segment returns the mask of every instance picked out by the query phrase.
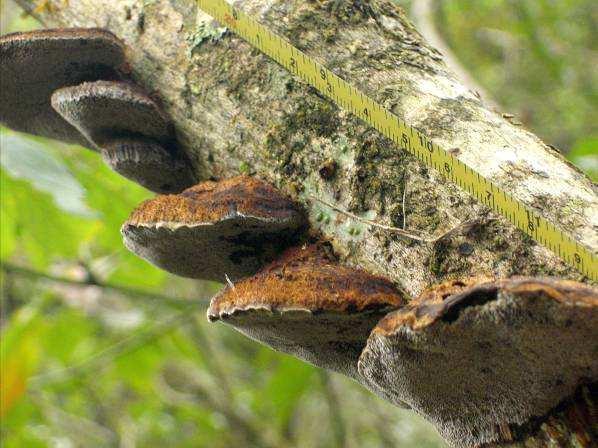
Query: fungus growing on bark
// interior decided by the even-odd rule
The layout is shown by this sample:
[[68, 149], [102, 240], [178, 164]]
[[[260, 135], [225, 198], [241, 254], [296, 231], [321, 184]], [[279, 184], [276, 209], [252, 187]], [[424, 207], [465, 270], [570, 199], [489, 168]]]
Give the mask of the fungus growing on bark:
[[103, 157], [115, 171], [153, 191], [163, 193], [180, 191], [196, 182], [190, 162], [177, 148], [171, 122], [156, 103], [135, 85], [120, 81], [118, 69], [125, 61], [124, 46], [118, 38], [109, 32], [101, 29], [78, 29], [74, 28], [15, 33], [0, 37], [0, 74], [3, 84], [0, 90], [0, 122], [15, 130], [91, 147], [102, 152]]
[[155, 141], [139, 137], [137, 138], [120, 138], [109, 141], [101, 149], [101, 153], [104, 160], [115, 171], [152, 191], [160, 193], [177, 192], [182, 190], [196, 181], [189, 161], [183, 156], [179, 154], [174, 154]]
[[167, 271], [181, 276], [223, 282], [228, 278], [234, 280], [253, 274], [265, 263], [270, 261], [283, 249], [296, 242], [306, 221], [303, 211], [293, 202], [285, 197], [269, 184], [246, 176], [239, 176], [219, 182], [203, 182], [176, 195], [162, 195], [141, 204], [132, 214], [121, 230], [126, 246], [134, 253]]
[[10, 34], [0, 37], [0, 77], [2, 81], [0, 92], [0, 122], [11, 129], [32, 134], [56, 139], [71, 143], [86, 145], [86, 141], [80, 133], [55, 112], [50, 103], [51, 94], [57, 89], [99, 79], [113, 79], [118, 76], [115, 70], [125, 62], [124, 47], [118, 38], [108, 31], [97, 29], [56, 29]]
[[385, 314], [403, 304], [403, 296], [389, 281], [357, 269], [340, 265], [317, 246], [310, 246], [306, 248], [294, 248], [252, 277], [240, 281], [226, 289], [212, 300], [207, 317], [211, 321], [221, 320], [248, 336], [273, 348], [292, 355], [318, 366], [342, 373], [361, 381], [357, 369], [357, 362], [371, 330]]
[[441, 434], [454, 446], [473, 447], [516, 441], [524, 425], [539, 421], [575, 392], [580, 385], [595, 383], [598, 379], [598, 291], [585, 285], [570, 281], [548, 279], [515, 278], [478, 283], [453, 282], [425, 292], [415, 301], [382, 319], [372, 333], [359, 362], [359, 372], [395, 403], [406, 403], [433, 423]]
[[59, 89], [52, 96], [52, 105], [56, 111], [100, 150], [104, 159], [114, 170], [153, 191], [164, 193], [180, 191], [195, 182], [190, 162], [176, 150], [173, 127], [169, 119], [155, 102], [136, 86], [129, 83], [114, 81], [97, 81]]
[[160, 143], [165, 144], [173, 139], [173, 127], [168, 117], [163, 114], [159, 106], [138, 87], [129, 83], [118, 81], [95, 81], [58, 89], [53, 94], [51, 100], [52, 105], [57, 112], [98, 147], [102, 147], [115, 138], [122, 137], [141, 136], [155, 140]]

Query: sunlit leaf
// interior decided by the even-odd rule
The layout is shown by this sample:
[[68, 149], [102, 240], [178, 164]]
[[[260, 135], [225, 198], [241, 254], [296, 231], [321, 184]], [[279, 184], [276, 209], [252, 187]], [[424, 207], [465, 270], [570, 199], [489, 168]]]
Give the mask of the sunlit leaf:
[[571, 151], [568, 155], [568, 158], [594, 181], [598, 181], [598, 138], [586, 138], [578, 140]]
[[95, 225], [94, 221], [64, 212], [58, 209], [49, 194], [34, 190], [29, 182], [11, 179], [2, 169], [0, 177], [2, 196], [2, 202], [7, 202], [8, 223], [12, 227], [14, 240], [10, 243], [19, 247], [20, 256], [27, 259], [32, 265], [45, 268], [55, 259], [78, 258], [80, 241], [85, 241], [93, 230]]
[[13, 197], [12, 198], [7, 195], [2, 195], [0, 202], [0, 259], [6, 259], [12, 254], [16, 246], [17, 229], [14, 217], [16, 216], [17, 212], [16, 204]]
[[277, 422], [282, 431], [286, 428], [294, 411], [298, 406], [300, 398], [312, 383], [316, 371], [314, 367], [304, 362], [286, 356], [281, 358], [274, 373], [271, 376], [267, 385], [261, 392], [262, 397], [267, 397], [267, 406], [275, 417]]
[[0, 160], [3, 167], [12, 177], [29, 181], [36, 189], [50, 194], [58, 207], [67, 212], [86, 217], [95, 215], [84, 202], [85, 191], [62, 162], [45, 149], [46, 145], [31, 137], [3, 130], [0, 134], [0, 146], [2, 150]]

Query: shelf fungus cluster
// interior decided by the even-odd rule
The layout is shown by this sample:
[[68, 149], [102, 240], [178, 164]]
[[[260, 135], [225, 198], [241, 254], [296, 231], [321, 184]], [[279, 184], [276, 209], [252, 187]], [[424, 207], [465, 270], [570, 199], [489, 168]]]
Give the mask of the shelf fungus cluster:
[[272, 260], [281, 250], [297, 242], [305, 223], [305, 215], [299, 207], [268, 184], [246, 176], [240, 176], [219, 182], [205, 181], [185, 190], [181, 194], [159, 196], [140, 205], [132, 214], [121, 230], [125, 244], [130, 250], [153, 264], [179, 276], [223, 282], [227, 279], [234, 280], [253, 274], [265, 263]]
[[99, 151], [104, 159], [115, 171], [155, 192], [177, 192], [195, 183], [192, 167], [186, 157], [177, 146], [173, 125], [157, 104], [137, 86], [123, 77], [123, 69], [126, 65], [125, 47], [119, 39], [108, 31], [97, 29], [55, 29], [11, 34], [0, 37], [0, 75], [2, 82], [0, 93], [0, 123], [14, 130], [86, 146]]
[[227, 288], [212, 301], [207, 315], [211, 321], [219, 320], [231, 325], [245, 334], [274, 348], [321, 366], [358, 379], [357, 361], [371, 330], [384, 315], [404, 304], [403, 295], [388, 281], [361, 270], [340, 265], [325, 243], [307, 243], [305, 215], [299, 206], [265, 183], [246, 176], [241, 176], [219, 182], [203, 182], [176, 195], [163, 195], [142, 204], [122, 227], [125, 244], [132, 251], [156, 265], [181, 276], [219, 281], [232, 280]]
[[121, 228], [127, 247], [150, 262], [178, 275], [229, 283], [212, 301], [208, 310], [209, 321], [221, 321], [264, 344], [319, 366], [347, 375], [398, 406], [409, 407], [426, 417], [453, 446], [473, 446], [516, 441], [521, 427], [547, 415], [581, 387], [594, 384], [598, 376], [598, 294], [595, 289], [574, 282], [549, 279], [517, 278], [498, 280], [475, 278], [465, 281], [454, 281], [436, 286], [410, 302], [390, 281], [341, 264], [325, 242], [309, 242], [304, 215], [299, 206], [265, 183], [244, 175], [226, 181], [201, 183], [177, 195], [162, 195], [141, 205]]
[[[0, 123], [16, 130], [88, 146], [98, 151], [116, 171], [158, 193], [165, 193], [141, 204], [120, 229], [127, 247], [142, 258], [176, 275], [227, 283], [225, 289], [213, 299], [208, 311], [209, 321], [222, 321], [258, 341], [317, 365], [349, 376], [396, 405], [411, 408], [432, 422], [451, 445], [461, 447], [523, 446], [596, 446], [598, 363], [598, 290], [583, 284], [546, 278], [474, 279], [444, 283], [410, 301], [391, 281], [340, 263], [328, 244], [309, 231], [304, 209], [269, 184], [247, 176], [196, 184], [190, 163], [178, 148], [172, 123], [154, 100], [122, 75], [126, 61], [124, 45], [111, 33], [96, 29], [71, 29], [12, 34], [0, 37], [1, 74]], [[543, 433], [541, 442], [528, 445], [526, 438]], [[562, 435], [562, 427], [573, 428], [571, 435]], [[579, 394], [583, 396], [581, 408], [575, 408]]]
[[254, 275], [228, 287], [213, 299], [208, 310], [208, 319], [213, 322], [219, 320], [232, 326], [248, 336], [273, 348], [292, 355], [318, 366], [338, 372], [363, 382], [357, 370], [357, 361], [371, 330], [384, 315], [404, 304], [403, 297], [389, 281], [354, 268], [343, 266], [323, 253], [324, 247], [318, 244], [292, 249]]

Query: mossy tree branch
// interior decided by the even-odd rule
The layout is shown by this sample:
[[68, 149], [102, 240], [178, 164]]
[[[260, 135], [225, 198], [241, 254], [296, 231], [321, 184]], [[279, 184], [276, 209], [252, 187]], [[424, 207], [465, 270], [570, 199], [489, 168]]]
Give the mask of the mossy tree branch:
[[[133, 77], [159, 98], [175, 120], [179, 138], [202, 178], [221, 178], [247, 171], [276, 184], [307, 205], [313, 226], [325, 234], [347, 261], [393, 279], [412, 295], [447, 278], [484, 274], [500, 276], [546, 274], [579, 279], [578, 273], [502, 219], [488, 221], [494, 215], [472, 198], [353, 117], [315, 94], [313, 90], [198, 11], [193, 1], [49, 0], [40, 17], [49, 26], [98, 26], [108, 28], [127, 42]], [[268, 2], [254, 0], [242, 2], [242, 8], [258, 16], [261, 21], [396, 112], [464, 161], [588, 245], [597, 248], [598, 203], [592, 182], [530, 133], [491, 112], [447, 70], [438, 53], [426, 44], [401, 11], [389, 1], [345, 2]], [[352, 220], [313, 200], [313, 194], [346, 210], [398, 227], [407, 213], [408, 230], [427, 235], [441, 234], [466, 219], [479, 219], [481, 225], [442, 244], [416, 243]], [[332, 158], [338, 168], [333, 177], [319, 175], [320, 167]], [[37, 1], [20, 0], [21, 5], [31, 10]], [[408, 191], [403, 212], [402, 195], [406, 185]]]

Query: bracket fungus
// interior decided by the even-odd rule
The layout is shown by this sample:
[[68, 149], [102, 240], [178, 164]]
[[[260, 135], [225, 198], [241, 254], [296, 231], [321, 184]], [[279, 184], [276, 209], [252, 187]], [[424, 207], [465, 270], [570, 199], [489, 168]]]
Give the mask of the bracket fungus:
[[359, 372], [395, 403], [406, 403], [433, 423], [439, 431], [454, 447], [474, 447], [523, 442], [517, 438], [528, 432], [520, 430], [527, 425], [537, 425], [560, 405], [575, 394], [579, 387], [588, 387], [598, 382], [598, 291], [586, 285], [564, 280], [525, 278], [514, 278], [504, 280], [470, 283], [454, 282], [425, 292], [415, 301], [382, 319], [373, 331], [359, 360]]
[[114, 137], [131, 136], [143, 136], [157, 141], [161, 143], [168, 143], [173, 137], [173, 126], [169, 119], [163, 114], [158, 105], [139, 88], [132, 84], [120, 81], [103, 81], [87, 82], [74, 86], [65, 87], [55, 91], [51, 98], [51, 103], [54, 109], [93, 143], [100, 147], [111, 141]]
[[265, 263], [272, 260], [281, 250], [296, 242], [306, 222], [305, 215], [298, 205], [285, 197], [269, 184], [247, 176], [240, 176], [218, 182], [207, 181], [194, 186], [176, 195], [162, 195], [141, 204], [132, 214], [121, 230], [126, 246], [134, 253], [169, 272], [186, 277], [224, 282], [227, 277], [234, 280], [253, 274]]
[[100, 150], [105, 161], [116, 171], [153, 191], [166, 193], [180, 191], [195, 182], [189, 161], [176, 151], [173, 125], [157, 104], [134, 84], [118, 81], [96, 81], [63, 88], [55, 91], [51, 100], [54, 109]]
[[124, 44], [115, 36], [106, 30], [71, 28], [15, 33], [0, 37], [0, 74], [2, 81], [0, 92], [0, 122], [10, 128], [19, 131], [77, 144], [101, 151], [104, 159], [115, 171], [153, 191], [161, 193], [180, 191], [196, 182], [190, 162], [177, 147], [172, 124], [156, 103], [134, 84], [122, 81], [119, 70], [126, 62]]
[[117, 70], [125, 61], [124, 47], [119, 39], [110, 32], [100, 29], [55, 29], [8, 34], [0, 38], [0, 77], [2, 81], [0, 92], [0, 122], [10, 128], [19, 131], [56, 139], [70, 143], [87, 144], [86, 139], [54, 110], [50, 103], [50, 98], [55, 89], [101, 79], [113, 79], [117, 77]]
[[160, 193], [177, 192], [184, 189], [196, 181], [189, 162], [183, 156], [174, 154], [155, 141], [141, 137], [133, 138], [122, 138], [110, 140], [101, 150], [103, 160], [115, 171], [127, 178], [134, 181], [152, 191]]
[[212, 300], [208, 312], [208, 320], [213, 321], [221, 320], [250, 337], [275, 349], [295, 356], [318, 366], [341, 373], [363, 382], [357, 371], [357, 362], [371, 330], [384, 315], [404, 304], [403, 296], [389, 281], [354, 268], [340, 265], [315, 245], [304, 248], [293, 248], [252, 277], [242, 280], [227, 288]]

